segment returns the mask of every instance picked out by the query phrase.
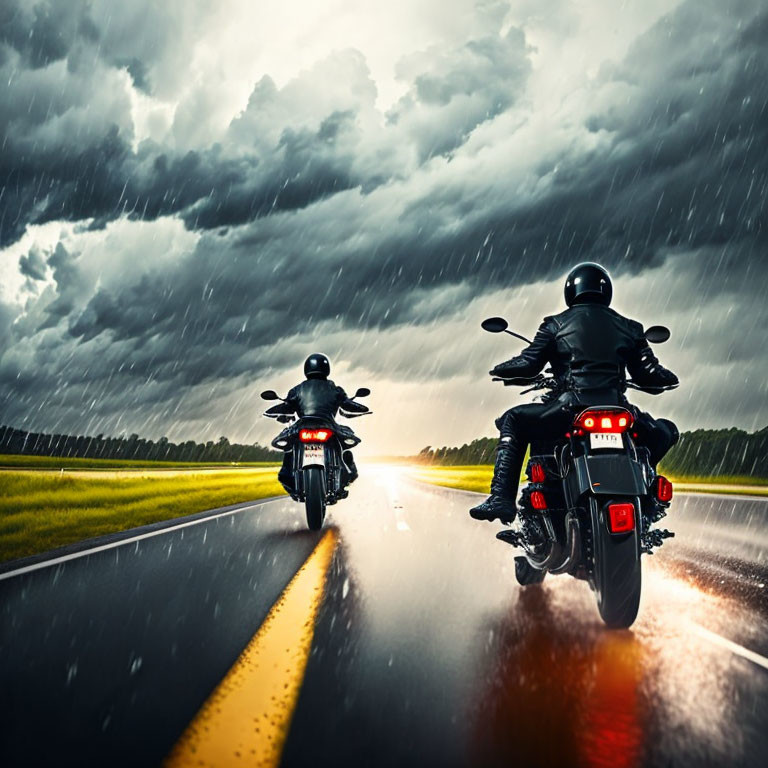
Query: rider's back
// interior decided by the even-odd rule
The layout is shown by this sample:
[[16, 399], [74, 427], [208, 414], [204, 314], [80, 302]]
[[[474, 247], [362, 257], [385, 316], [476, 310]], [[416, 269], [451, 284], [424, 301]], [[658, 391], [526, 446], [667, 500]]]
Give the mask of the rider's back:
[[315, 417], [333, 420], [337, 414], [339, 406], [345, 397], [343, 390], [330, 379], [311, 378], [301, 382], [289, 392], [287, 400], [294, 408], [299, 417]]
[[594, 303], [576, 305], [559, 314], [545, 319], [545, 325], [551, 334], [549, 356], [555, 375], [564, 379], [569, 389], [578, 391], [601, 390], [618, 390], [624, 377], [625, 366], [634, 362], [644, 344], [643, 329], [641, 324], [624, 317], [607, 306]]
[[576, 304], [558, 315], [546, 317], [539, 328], [532, 343], [516, 357], [495, 367], [491, 374], [505, 378], [534, 377], [549, 363], [564, 392], [576, 394], [580, 403], [602, 400], [606, 404], [618, 404], [623, 397], [625, 373], [639, 386], [656, 388], [677, 384], [677, 377], [661, 365], [648, 345], [641, 324], [624, 317], [603, 304], [592, 302]]

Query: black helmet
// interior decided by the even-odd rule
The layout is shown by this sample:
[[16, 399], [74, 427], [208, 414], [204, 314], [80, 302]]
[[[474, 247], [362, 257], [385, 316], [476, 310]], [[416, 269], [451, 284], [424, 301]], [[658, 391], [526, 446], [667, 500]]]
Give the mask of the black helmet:
[[576, 304], [585, 303], [599, 303], [609, 307], [612, 297], [612, 283], [608, 272], [598, 264], [590, 262], [584, 262], [573, 268], [566, 278], [564, 293], [566, 304], [570, 307]]
[[318, 353], [314, 353], [307, 358], [304, 364], [304, 373], [307, 378], [316, 378], [327, 379], [330, 373], [330, 363], [328, 359], [324, 354]]

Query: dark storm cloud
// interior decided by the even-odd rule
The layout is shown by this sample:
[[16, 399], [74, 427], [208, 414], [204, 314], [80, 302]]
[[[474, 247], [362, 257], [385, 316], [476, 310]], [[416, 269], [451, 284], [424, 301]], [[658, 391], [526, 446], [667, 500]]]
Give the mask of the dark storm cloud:
[[[642, 38], [622, 64], [607, 70], [602, 79], [630, 89], [626, 103], [592, 115], [589, 130], [614, 136], [607, 153], [602, 146], [594, 155], [558, 156], [538, 169], [542, 178], [557, 168], [547, 196], [520, 204], [484, 199], [480, 216], [473, 215], [457, 237], [412, 243], [410, 231], [402, 244], [394, 232], [392, 250], [424, 250], [424, 260], [439, 264], [440, 279], [462, 279], [468, 254], [490, 235], [496, 259], [480, 266], [485, 274], [508, 270], [509, 263], [499, 263], [499, 251], [511, 254], [514, 262], [521, 252], [546, 249], [556, 269], [584, 251], [608, 260], [617, 256], [646, 263], [661, 247], [704, 244], [762, 235], [761, 205], [766, 188], [766, 100], [765, 14], [749, 18], [749, 3], [727, 15], [702, 12], [700, 3], [687, 3]], [[230, 140], [203, 150], [179, 154], [148, 142], [132, 152], [130, 129], [102, 116], [95, 127], [45, 141], [55, 130], [54, 121], [72, 110], [73, 100], [49, 97], [50, 86], [32, 106], [20, 93], [11, 95], [2, 120], [6, 146], [0, 166], [3, 192], [0, 237], [5, 244], [18, 238], [29, 222], [94, 219], [97, 226], [122, 215], [148, 219], [180, 213], [191, 229], [236, 225], [283, 210], [297, 209], [355, 186], [371, 191], [398, 173], [384, 152], [379, 164], [362, 164], [353, 152], [361, 137], [354, 110], [332, 111], [314, 127], [287, 127], [263, 149]], [[422, 156], [454, 150], [477, 124], [510, 107], [528, 71], [525, 42], [519, 30], [512, 29], [503, 37], [485, 37], [410, 65], [415, 85], [389, 116], [394, 123], [406, 123]], [[99, 36], [80, 3], [39, 5], [28, 13], [14, 12], [4, 39], [27, 60], [51, 62]], [[413, 201], [409, 217], [426, 217], [436, 208], [461, 212], [474, 201], [450, 199], [453, 189]], [[83, 53], [67, 63], [71, 75], [90, 66]], [[77, 97], [80, 105], [99, 83], [90, 82]], [[451, 103], [458, 102], [461, 122], [452, 121]], [[254, 99], [250, 109], [261, 109], [266, 99]], [[423, 112], [436, 105], [444, 109], [433, 116]], [[428, 282], [432, 276], [418, 267], [417, 272]], [[66, 9], [67, 24], [57, 23]], [[266, 79], [256, 90], [271, 87]], [[742, 29], [733, 22], [747, 19]]]
[[[401, 64], [401, 77], [413, 81], [412, 88], [388, 114], [389, 122], [404, 129], [418, 148], [421, 159], [446, 154], [462, 144], [473, 129], [511, 107], [519, 98], [519, 85], [525, 82], [531, 70], [525, 38], [520, 30], [513, 27], [503, 37], [497, 33], [471, 40], [466, 45], [447, 51], [425, 52]], [[503, 12], [497, 19], [498, 26], [503, 22]], [[506, 11], [506, 4], [499, 3], [501, 10]]]
[[[416, 84], [390, 116], [391, 122], [400, 124], [403, 137], [393, 136], [374, 149], [375, 162], [355, 153], [364, 138], [357, 113], [372, 110], [376, 94], [363, 59], [357, 54], [340, 55], [346, 62], [353, 108], [328, 110], [296, 126], [292, 122], [289, 85], [285, 105], [270, 78], [264, 77], [256, 86], [247, 110], [235, 120], [223, 141], [204, 149], [181, 152], [145, 140], [134, 152], [131, 102], [118, 76], [122, 66], [131, 74], [134, 84], [146, 90], [148, 65], [138, 58], [115, 57], [88, 15], [89, 5], [72, 1], [64, 7], [44, 3], [11, 11], [0, 42], [5, 55], [0, 75], [10, 83], [0, 119], [4, 148], [0, 169], [2, 209], [0, 216], [0, 246], [15, 242], [31, 223], [93, 219], [95, 228], [122, 215], [146, 220], [179, 213], [190, 228], [210, 228], [247, 222], [279, 211], [299, 209], [335, 193], [358, 186], [368, 192], [398, 175], [391, 146], [406, 139], [418, 147], [422, 160], [453, 150], [473, 128], [510, 106], [519, 94], [529, 69], [523, 35], [513, 28], [503, 37], [483, 37], [446, 52], [433, 64], [429, 58], [409, 66]], [[259, 112], [277, 108], [276, 124], [265, 126]], [[108, 89], [116, 89], [113, 99], [94, 98]], [[310, 103], [315, 95], [307, 87], [304, 97]], [[50, 64], [42, 73], [32, 72]]]
[[78, 40], [99, 41], [99, 32], [89, 14], [89, 4], [80, 0], [57, 0], [53, 2], [41, 2], [34, 4], [9, 0], [0, 7], [0, 45], [5, 44], [19, 53], [24, 64], [33, 68], [41, 68], [66, 57]]
[[43, 280], [46, 275], [46, 262], [42, 253], [37, 249], [33, 247], [28, 254], [21, 257], [19, 263], [19, 272], [32, 280]]
[[686, 3], [639, 40], [621, 65], [605, 68], [602, 82], [626, 88], [627, 100], [589, 117], [590, 131], [611, 133], [611, 145], [579, 157], [556, 157], [543, 173], [557, 166], [550, 194], [514, 211], [494, 213], [467, 234], [466, 250], [492, 230], [491, 242], [510, 257], [507, 267], [519, 262], [526, 249], [558, 271], [576, 259], [588, 257], [615, 266], [636, 269], [652, 264], [670, 249], [745, 242], [747, 254], [765, 264], [766, 224], [764, 214], [768, 184], [768, 61], [768, 12], [763, 10], [741, 24], [721, 13], [702, 11], [701, 3]]
[[[152, 189], [135, 191], [137, 201], [146, 194], [153, 203], [142, 215], [153, 218], [180, 210], [188, 227], [207, 229], [242, 223], [283, 210], [301, 209], [315, 201], [363, 183], [353, 172], [351, 155], [342, 150], [347, 133], [354, 130], [354, 114], [348, 111], [332, 113], [321, 122], [317, 130], [288, 128], [281, 135], [267, 168], [261, 168], [258, 157], [250, 156], [234, 160], [218, 159], [219, 150], [203, 154], [191, 153], [169, 165], [165, 154], [154, 160], [155, 172], [152, 178]], [[165, 198], [170, 189], [171, 198]]]
[[23, 66], [38, 69], [68, 58], [73, 51], [85, 44], [98, 44], [100, 58], [117, 67], [125, 67], [131, 75], [136, 86], [147, 92], [155, 90], [155, 80], [167, 78], [167, 73], [154, 71], [161, 61], [171, 70], [176, 70], [176, 77], [185, 77], [183, 63], [188, 62], [189, 40], [204, 24], [216, 0], [196, 0], [193, 8], [187, 0], [166, 0], [162, 4], [149, 0], [135, 0], [129, 3], [93, 2], [89, 0], [4, 0], [0, 7], [0, 63], [13, 51], [19, 55]]
[[[135, 249], [109, 252], [121, 279], [94, 279], [83, 256], [60, 244], [44, 264], [29, 252], [21, 266], [28, 277], [53, 275], [53, 282], [7, 335], [9, 352], [0, 359], [0, 379], [6, 412], [20, 418], [43, 401], [70, 415], [86, 402], [96, 418], [142, 406], [159, 424], [177, 417], [184, 392], [232, 393], [257, 373], [293, 366], [319, 332], [346, 330], [369, 369], [411, 379], [455, 375], [463, 359], [429, 365], [417, 334], [398, 357], [370, 350], [377, 331], [450, 317], [483, 292], [554, 278], [580, 258], [600, 260], [621, 275], [685, 264], [686, 281], [664, 307], [680, 304], [704, 326], [686, 331], [687, 349], [698, 358], [765, 365], [754, 353], [768, 268], [764, 211], [768, 181], [768, 12], [757, 3], [720, 4], [688, 1], [644, 34], [621, 62], [606, 66], [581, 97], [591, 104], [572, 141], [542, 143], [533, 166], [516, 175], [508, 160], [527, 124], [522, 96], [530, 71], [529, 52], [520, 30], [486, 35], [404, 63], [410, 89], [379, 126], [373, 118], [375, 93], [360, 55], [347, 53], [279, 90], [266, 76], [256, 85], [249, 104], [218, 145], [183, 152], [148, 141], [133, 149], [128, 101], [118, 96], [93, 102], [97, 87], [87, 60], [106, 76], [116, 75], [112, 64], [88, 57], [90, 37], [71, 44], [64, 97], [42, 77], [20, 71], [9, 100], [14, 108], [0, 119], [9, 153], [3, 152], [2, 238], [13, 242], [30, 222], [94, 219], [97, 226], [128, 218], [151, 220], [176, 215], [201, 236], [197, 242], [137, 265]], [[352, 85], [321, 101], [300, 120], [293, 114], [321, 92], [340, 62]], [[84, 102], [93, 107], [75, 130], [57, 131], [57, 123]], [[20, 67], [32, 54], [14, 46], [3, 67]], [[30, 86], [56, 95], [30, 105], [23, 95]], [[748, 304], [751, 313], [729, 312], [733, 302]]]
[[48, 148], [40, 147], [34, 125], [33, 134], [14, 134], [15, 125], [6, 126], [6, 151], [0, 164], [3, 209], [0, 215], [0, 244], [9, 244], [20, 237], [29, 223], [41, 224], [49, 221], [94, 219], [94, 228], [123, 215], [146, 220], [179, 213], [191, 228], [209, 228], [242, 223], [279, 211], [305, 207], [315, 200], [361, 184], [363, 180], [353, 175], [350, 155], [336, 147], [355, 118], [351, 113], [332, 113], [321, 122], [317, 130], [284, 130], [265, 163], [255, 152], [229, 157], [218, 144], [208, 150], [175, 154], [147, 142], [134, 154], [116, 124], [106, 124], [101, 135], [90, 135], [80, 144], [75, 140], [62, 147], [58, 141]]

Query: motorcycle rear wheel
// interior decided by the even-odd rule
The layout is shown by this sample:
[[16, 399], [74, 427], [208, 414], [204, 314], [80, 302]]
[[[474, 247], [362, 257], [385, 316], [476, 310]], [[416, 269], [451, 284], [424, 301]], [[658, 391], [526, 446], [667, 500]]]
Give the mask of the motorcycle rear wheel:
[[[637, 616], [641, 593], [641, 570], [639, 536], [639, 529], [627, 534], [617, 535], [609, 533], [603, 512], [597, 499], [592, 498], [590, 502], [593, 531], [594, 585], [600, 616], [609, 628], [625, 629], [632, 625]], [[633, 503], [638, 516], [636, 499], [625, 499], [624, 501]]]
[[309, 530], [321, 530], [324, 521], [326, 509], [326, 498], [324, 478], [324, 470], [318, 466], [304, 468], [305, 506], [307, 523]]

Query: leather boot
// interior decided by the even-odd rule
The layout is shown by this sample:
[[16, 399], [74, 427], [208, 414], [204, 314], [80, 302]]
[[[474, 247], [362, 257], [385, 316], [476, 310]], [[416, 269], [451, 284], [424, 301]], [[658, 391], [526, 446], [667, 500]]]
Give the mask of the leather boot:
[[497, 518], [502, 522], [512, 522], [516, 515], [516, 499], [520, 474], [525, 454], [525, 445], [514, 436], [504, 436], [498, 445], [493, 479], [491, 485], [491, 495], [483, 502], [470, 510], [470, 516], [475, 519], [492, 521]]

